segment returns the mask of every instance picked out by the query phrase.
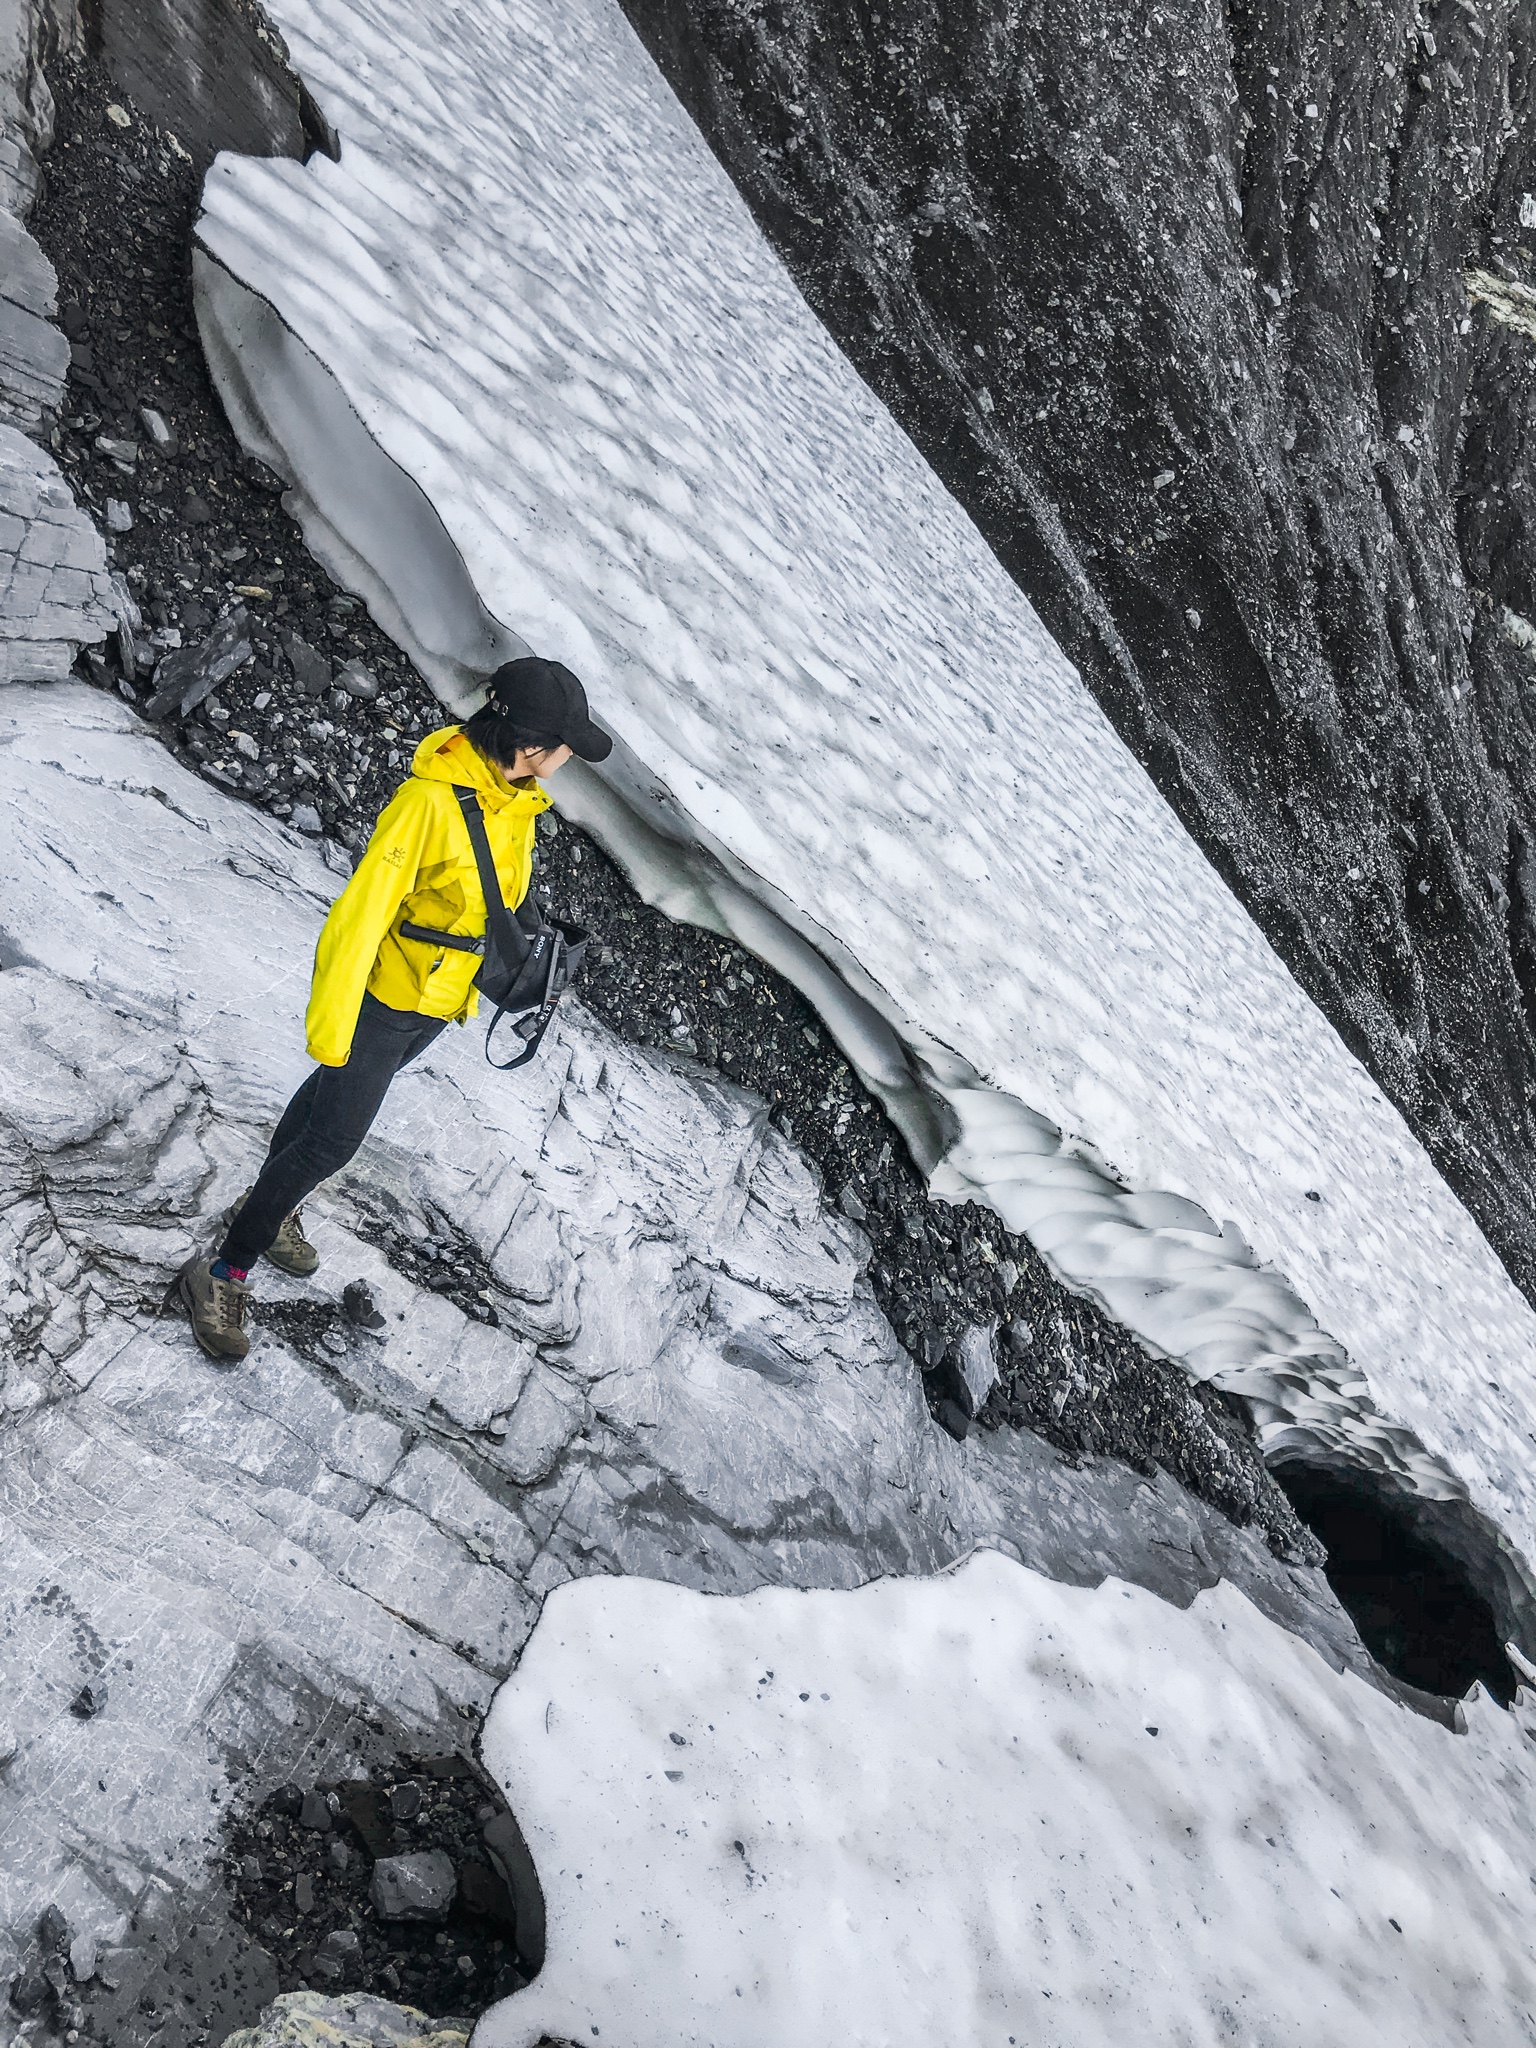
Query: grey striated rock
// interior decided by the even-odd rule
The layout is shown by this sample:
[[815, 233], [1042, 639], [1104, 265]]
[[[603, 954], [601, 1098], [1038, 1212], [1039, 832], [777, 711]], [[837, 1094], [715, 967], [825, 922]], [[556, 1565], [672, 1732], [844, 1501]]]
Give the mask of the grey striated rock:
[[26, 230], [10, 215], [0, 211], [0, 416], [23, 428], [36, 429], [44, 412], [56, 410], [61, 403], [69, 362], [69, 345], [54, 324], [56, 279], [51, 265]]
[[51, 322], [55, 310], [56, 278], [51, 266], [22, 224], [37, 192], [38, 159], [53, 139], [53, 102], [43, 69], [45, 62], [76, 39], [78, 26], [74, 0], [14, 0], [0, 11], [0, 420], [35, 430], [44, 412], [58, 409], [70, 357], [66, 340]]
[[0, 211], [24, 219], [37, 194], [39, 160], [52, 141], [54, 110], [44, 68], [55, 55], [74, 46], [79, 38], [79, 20], [74, 0], [14, 0], [0, 11]]
[[51, 456], [12, 427], [0, 424], [0, 682], [61, 680], [67, 676], [79, 647], [100, 642], [117, 624], [103, 541], [88, 519], [76, 509], [66, 483]]

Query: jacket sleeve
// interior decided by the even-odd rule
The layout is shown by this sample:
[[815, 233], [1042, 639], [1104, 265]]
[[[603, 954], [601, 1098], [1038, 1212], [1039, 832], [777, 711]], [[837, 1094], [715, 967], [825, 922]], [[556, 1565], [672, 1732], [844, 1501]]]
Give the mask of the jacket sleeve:
[[415, 887], [431, 817], [431, 797], [425, 785], [413, 779], [403, 785], [381, 815], [362, 858], [345, 888], [333, 903], [317, 942], [311, 994], [306, 1017], [307, 1050], [323, 1066], [344, 1066], [348, 1060], [359, 1011], [379, 948], [404, 900]]

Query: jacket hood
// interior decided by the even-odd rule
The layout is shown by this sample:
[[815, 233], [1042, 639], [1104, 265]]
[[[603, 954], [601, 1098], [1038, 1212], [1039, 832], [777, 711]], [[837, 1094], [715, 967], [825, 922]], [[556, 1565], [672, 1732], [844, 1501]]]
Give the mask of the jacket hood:
[[453, 725], [427, 734], [419, 744], [412, 760], [411, 774], [423, 780], [470, 786], [492, 806], [515, 805], [536, 813], [550, 807], [551, 798], [535, 783], [526, 787], [508, 784], [467, 739], [459, 725]]

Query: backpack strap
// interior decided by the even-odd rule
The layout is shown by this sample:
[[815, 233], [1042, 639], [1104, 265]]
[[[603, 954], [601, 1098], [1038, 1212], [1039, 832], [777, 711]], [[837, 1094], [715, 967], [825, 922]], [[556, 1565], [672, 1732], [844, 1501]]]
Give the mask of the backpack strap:
[[470, 786], [454, 785], [454, 793], [462, 811], [468, 832], [486, 907], [488, 926], [500, 916], [507, 916], [507, 912], [485, 827], [478, 794]]

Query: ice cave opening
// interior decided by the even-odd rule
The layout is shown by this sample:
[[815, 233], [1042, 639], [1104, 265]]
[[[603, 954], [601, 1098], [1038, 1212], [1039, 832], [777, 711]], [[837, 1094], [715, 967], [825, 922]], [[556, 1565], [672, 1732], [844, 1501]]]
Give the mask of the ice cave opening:
[[1511, 1704], [1517, 1683], [1503, 1644], [1519, 1634], [1519, 1596], [1508, 1583], [1497, 1537], [1465, 1502], [1429, 1502], [1406, 1496], [1363, 1469], [1291, 1461], [1274, 1466], [1274, 1475], [1301, 1519], [1326, 1547], [1326, 1578], [1374, 1657], [1392, 1675], [1420, 1691], [1461, 1698], [1477, 1680], [1504, 1706]]

